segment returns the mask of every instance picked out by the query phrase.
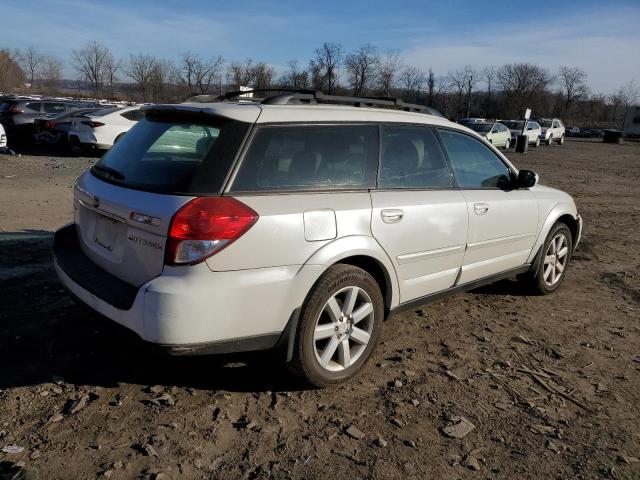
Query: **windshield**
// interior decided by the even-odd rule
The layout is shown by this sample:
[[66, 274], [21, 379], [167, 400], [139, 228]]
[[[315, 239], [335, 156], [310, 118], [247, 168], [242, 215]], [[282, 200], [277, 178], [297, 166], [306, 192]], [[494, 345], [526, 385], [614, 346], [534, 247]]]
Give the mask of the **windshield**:
[[511, 130], [522, 130], [523, 126], [523, 122], [521, 121], [503, 121], [505, 122], [501, 122]]
[[217, 193], [222, 187], [233, 159], [248, 128], [246, 124], [218, 117], [198, 115], [198, 116], [165, 117], [156, 115], [141, 120], [119, 141], [114, 145], [92, 169], [93, 174], [108, 181], [138, 189], [164, 193]]
[[477, 132], [482, 133], [486, 133], [490, 131], [493, 126], [493, 124], [481, 123], [470, 124], [469, 128], [471, 128]]

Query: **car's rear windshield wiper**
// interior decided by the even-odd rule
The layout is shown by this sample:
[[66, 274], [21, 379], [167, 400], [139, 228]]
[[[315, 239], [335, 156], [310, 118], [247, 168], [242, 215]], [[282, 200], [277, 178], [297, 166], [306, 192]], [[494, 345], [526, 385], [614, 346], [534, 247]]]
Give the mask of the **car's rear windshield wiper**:
[[97, 164], [93, 166], [93, 169], [97, 170], [106, 174], [110, 177], [117, 180], [124, 180], [125, 176], [120, 172], [110, 167]]

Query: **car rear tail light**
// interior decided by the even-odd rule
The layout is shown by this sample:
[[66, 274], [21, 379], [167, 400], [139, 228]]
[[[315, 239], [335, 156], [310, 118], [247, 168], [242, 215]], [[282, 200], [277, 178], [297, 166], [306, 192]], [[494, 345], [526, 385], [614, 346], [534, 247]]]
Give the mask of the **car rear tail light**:
[[24, 113], [24, 110], [20, 108], [16, 105], [14, 105], [7, 111], [12, 114], [20, 114]]
[[169, 265], [196, 264], [222, 250], [247, 232], [258, 220], [259, 216], [254, 210], [241, 202], [231, 197], [200, 197], [192, 200], [179, 209], [173, 217], [169, 229], [165, 261]]
[[81, 123], [88, 126], [92, 128], [96, 128], [105, 125], [104, 123], [92, 121], [82, 121]]

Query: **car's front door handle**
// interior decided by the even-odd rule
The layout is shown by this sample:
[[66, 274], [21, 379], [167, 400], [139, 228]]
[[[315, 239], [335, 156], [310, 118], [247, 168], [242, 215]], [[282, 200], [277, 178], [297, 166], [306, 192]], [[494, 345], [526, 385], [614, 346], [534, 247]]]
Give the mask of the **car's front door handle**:
[[388, 224], [400, 222], [402, 220], [404, 213], [401, 209], [385, 209], [381, 211], [381, 215], [383, 222]]
[[477, 203], [475, 204], [474, 205], [474, 210], [477, 215], [483, 215], [489, 212], [489, 205], [486, 203]]

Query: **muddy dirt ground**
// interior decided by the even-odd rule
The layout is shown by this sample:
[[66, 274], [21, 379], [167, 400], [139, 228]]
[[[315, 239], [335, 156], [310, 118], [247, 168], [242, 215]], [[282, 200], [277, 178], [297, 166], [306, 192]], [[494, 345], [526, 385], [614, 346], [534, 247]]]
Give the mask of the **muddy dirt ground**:
[[[18, 469], [29, 478], [53, 479], [198, 478], [492, 478], [497, 479], [640, 478], [640, 144], [611, 145], [573, 140], [563, 146], [541, 147], [524, 156], [508, 153], [518, 166], [539, 171], [542, 183], [566, 190], [575, 197], [586, 224], [583, 240], [575, 254], [564, 285], [549, 297], [528, 297], [510, 280], [400, 314], [385, 323], [382, 344], [358, 379], [335, 388], [313, 391], [296, 382], [269, 355], [217, 358], [173, 358], [141, 343], [129, 333], [94, 319], [61, 291], [50, 263], [50, 232], [70, 219], [72, 181], [96, 159], [41, 156], [0, 156], [0, 478], [10, 478]], [[462, 438], [451, 438], [443, 432], [462, 435], [469, 423], [475, 427]]]

